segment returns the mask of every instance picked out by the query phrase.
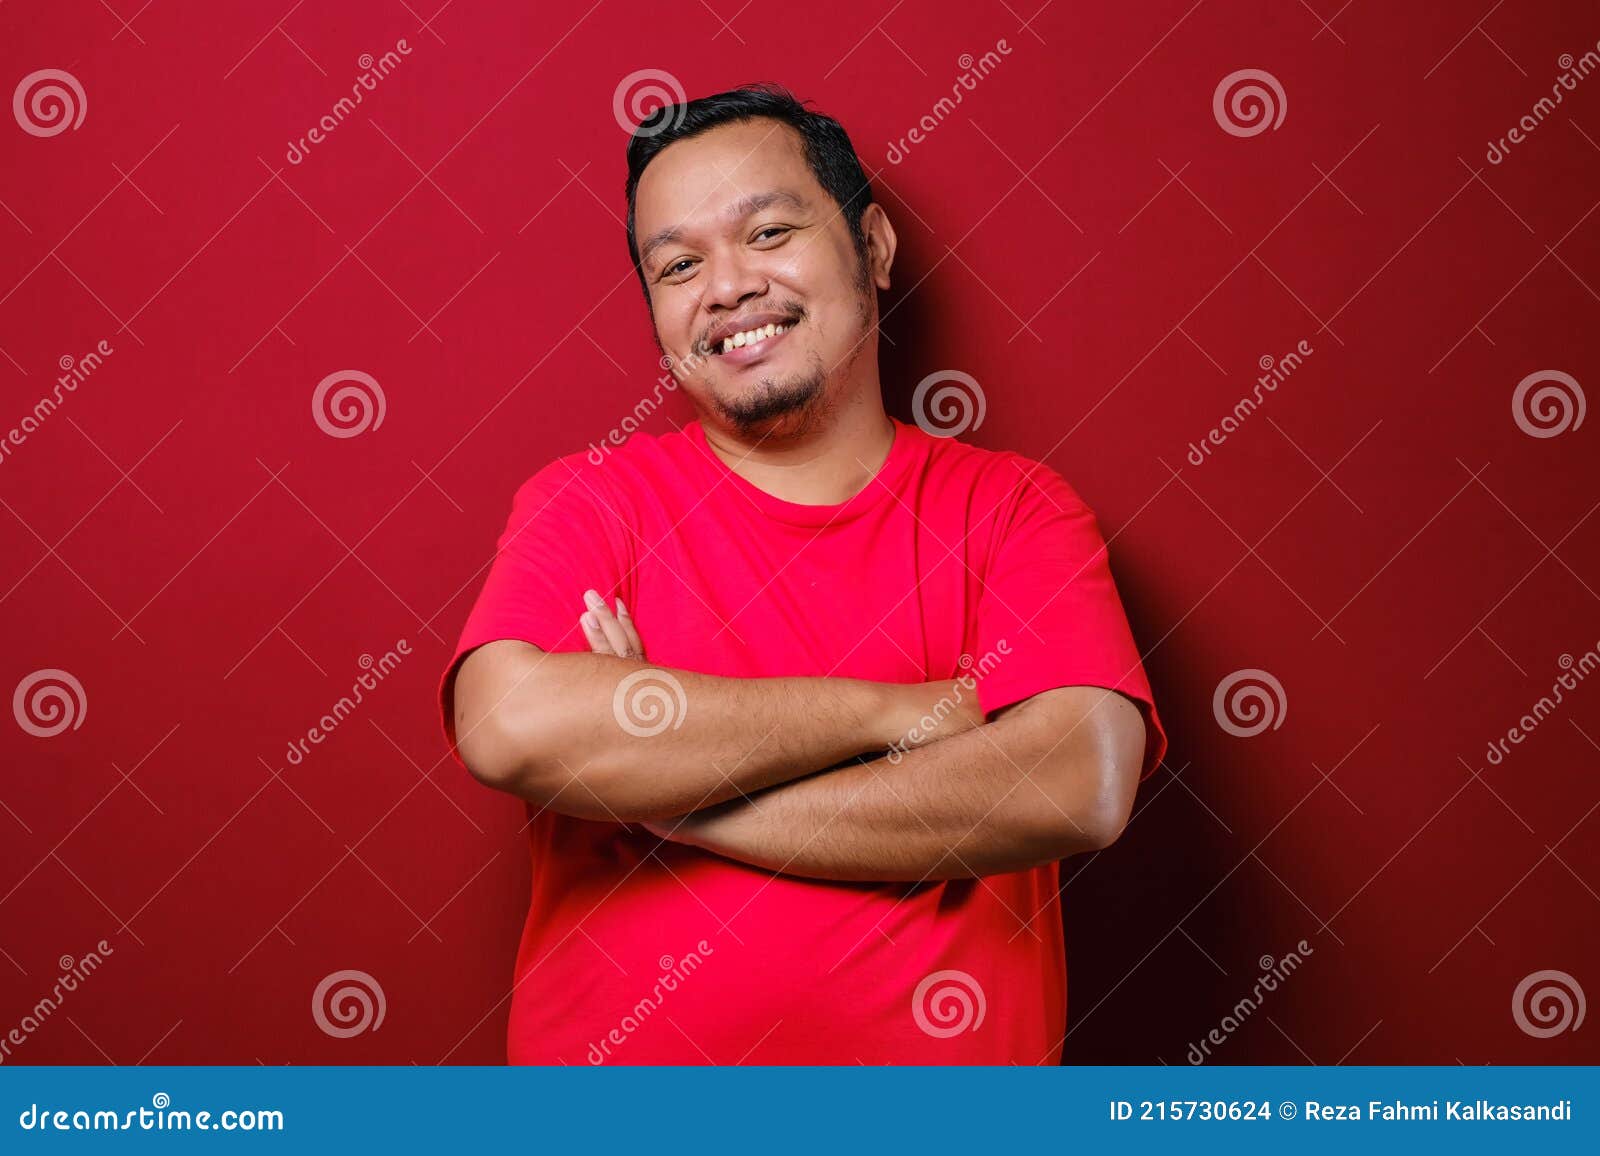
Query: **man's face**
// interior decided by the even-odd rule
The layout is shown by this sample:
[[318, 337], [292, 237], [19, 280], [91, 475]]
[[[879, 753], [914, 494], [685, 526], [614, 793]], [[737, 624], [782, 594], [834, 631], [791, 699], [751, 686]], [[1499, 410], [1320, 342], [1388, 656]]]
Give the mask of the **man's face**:
[[838, 397], [859, 357], [876, 354], [874, 278], [857, 254], [839, 206], [810, 173], [799, 135], [782, 122], [762, 118], [719, 127], [666, 148], [647, 167], [636, 190], [635, 223], [658, 343], [672, 358], [683, 386], [701, 411], [744, 435], [782, 437], [802, 431]]

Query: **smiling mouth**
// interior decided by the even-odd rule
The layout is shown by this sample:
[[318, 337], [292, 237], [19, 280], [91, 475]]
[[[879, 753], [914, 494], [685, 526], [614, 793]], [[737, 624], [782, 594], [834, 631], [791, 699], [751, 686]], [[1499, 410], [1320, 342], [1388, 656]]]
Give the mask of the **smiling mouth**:
[[797, 322], [791, 321], [782, 324], [772, 323], [736, 334], [711, 347], [710, 351], [713, 355], [720, 356], [746, 349], [755, 350], [763, 346], [775, 337], [789, 331]]

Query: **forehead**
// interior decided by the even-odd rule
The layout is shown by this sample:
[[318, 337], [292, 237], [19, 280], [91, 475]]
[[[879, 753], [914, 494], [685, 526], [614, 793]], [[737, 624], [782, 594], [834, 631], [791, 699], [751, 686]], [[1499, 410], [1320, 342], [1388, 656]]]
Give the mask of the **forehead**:
[[728, 207], [745, 198], [779, 188], [792, 190], [811, 203], [824, 194], [808, 167], [799, 134], [785, 123], [766, 118], [728, 124], [670, 145], [649, 163], [635, 192], [635, 226], [642, 246], [661, 231], [715, 229]]

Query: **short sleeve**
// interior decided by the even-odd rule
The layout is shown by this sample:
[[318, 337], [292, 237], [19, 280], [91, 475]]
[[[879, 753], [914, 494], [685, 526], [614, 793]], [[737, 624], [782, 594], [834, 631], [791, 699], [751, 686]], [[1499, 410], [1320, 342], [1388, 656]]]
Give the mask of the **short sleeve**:
[[578, 454], [553, 460], [519, 487], [487, 573], [439, 685], [439, 707], [446, 740], [457, 758], [453, 700], [454, 679], [461, 661], [473, 648], [502, 638], [526, 641], [548, 652], [587, 650], [588, 644], [578, 624], [585, 590], [593, 588], [611, 601], [619, 592], [627, 566], [630, 539], [623, 513], [595, 467]]
[[1108, 551], [1093, 513], [1057, 472], [1039, 463], [1013, 457], [1019, 474], [1015, 490], [996, 515], [1001, 521], [983, 582], [977, 618], [978, 632], [979, 701], [986, 714], [1049, 689], [1079, 685], [1103, 687], [1123, 693], [1140, 707], [1147, 730], [1141, 779], [1149, 776], [1164, 757], [1168, 742], [1109, 566]]

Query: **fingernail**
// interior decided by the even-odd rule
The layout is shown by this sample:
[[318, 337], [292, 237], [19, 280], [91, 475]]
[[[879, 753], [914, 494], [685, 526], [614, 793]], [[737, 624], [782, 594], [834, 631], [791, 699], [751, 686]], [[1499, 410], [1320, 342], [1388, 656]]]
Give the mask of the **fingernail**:
[[599, 629], [599, 623], [597, 618], [590, 612], [585, 612], [581, 617], [581, 621], [584, 627], [592, 631]]
[[617, 612], [619, 616], [629, 616], [629, 611], [619, 596], [616, 601]]
[[584, 596], [586, 604], [592, 609], [596, 610], [604, 608], [605, 604], [603, 598], [594, 590], [591, 589], [586, 591]]

